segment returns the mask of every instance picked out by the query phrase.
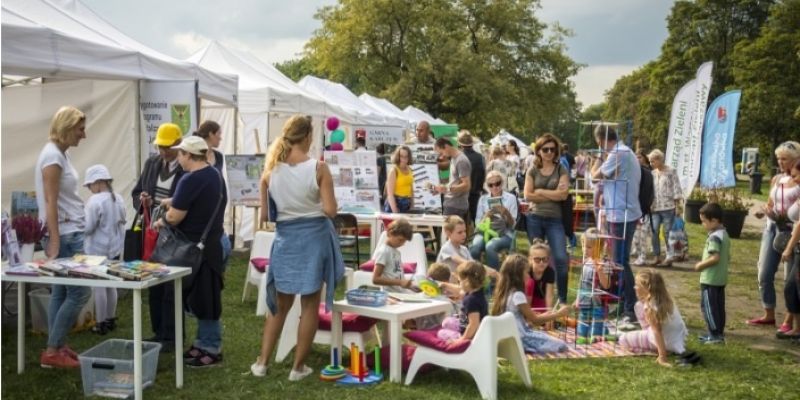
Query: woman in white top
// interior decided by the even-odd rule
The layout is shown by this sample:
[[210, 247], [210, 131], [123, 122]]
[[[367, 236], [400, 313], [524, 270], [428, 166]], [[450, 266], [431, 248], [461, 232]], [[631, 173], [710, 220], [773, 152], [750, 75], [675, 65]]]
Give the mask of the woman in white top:
[[[86, 137], [86, 115], [74, 107], [66, 106], [60, 108], [53, 117], [50, 127], [49, 140], [42, 150], [36, 165], [35, 176], [36, 195], [40, 218], [45, 222], [47, 232], [43, 242], [46, 256], [50, 259], [73, 256], [84, 251], [84, 204], [78, 193], [79, 184], [78, 175], [66, 151], [71, 147], [77, 147], [80, 141]], [[89, 287], [60, 285], [52, 285], [51, 297], [48, 309], [48, 338], [46, 350], [41, 353], [40, 360], [41, 366], [47, 368], [78, 368], [77, 354], [66, 345], [66, 337], [75, 322], [80, 311], [91, 295]]]
[[[798, 244], [800, 241], [800, 199], [797, 199], [789, 208], [787, 212], [788, 219], [794, 224], [791, 237], [784, 249], [781, 259], [790, 266], [790, 270], [786, 276], [784, 288], [784, 299], [789, 313], [792, 314], [792, 318], [794, 325], [791, 330], [777, 333], [778, 338], [784, 338], [797, 337], [800, 333], [800, 247]], [[791, 176], [796, 185], [800, 185], [800, 160], [797, 160], [794, 165], [791, 171]]]
[[[774, 279], [781, 257], [781, 251], [776, 251], [773, 247], [773, 243], [778, 231], [788, 229], [786, 222], [788, 221], [787, 213], [789, 208], [800, 196], [800, 187], [792, 180], [790, 175], [792, 166], [800, 159], [800, 143], [788, 141], [779, 145], [775, 151], [779, 169], [778, 174], [772, 178], [770, 193], [766, 206], [757, 216], [763, 217], [765, 214], [768, 218], [762, 238], [758, 262], [758, 282], [762, 305], [764, 309], [764, 315], [747, 321], [748, 325], [762, 325], [775, 326], [775, 319], [776, 295], [774, 285]], [[790, 331], [793, 323], [791, 314], [787, 313], [783, 323], [779, 328], [780, 331]]]
[[294, 364], [289, 376], [290, 381], [301, 380], [313, 372], [304, 362], [309, 353], [317, 328], [321, 286], [326, 283], [326, 309], [332, 305], [335, 284], [343, 277], [344, 266], [337, 238], [331, 218], [337, 214], [337, 204], [333, 190], [333, 181], [328, 165], [308, 156], [313, 138], [311, 117], [295, 115], [284, 124], [282, 136], [271, 145], [261, 182], [262, 221], [267, 221], [267, 216], [276, 223], [276, 236], [272, 247], [270, 264], [267, 274], [267, 303], [271, 314], [265, 321], [260, 355], [250, 370], [256, 376], [265, 376], [268, 362], [296, 296], [301, 294], [301, 316], [295, 353]]

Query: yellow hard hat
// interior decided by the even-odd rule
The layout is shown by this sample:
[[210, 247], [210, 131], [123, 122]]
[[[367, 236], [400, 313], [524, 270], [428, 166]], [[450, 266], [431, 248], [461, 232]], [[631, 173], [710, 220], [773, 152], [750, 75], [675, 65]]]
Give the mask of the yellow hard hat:
[[177, 141], [181, 139], [182, 134], [181, 128], [177, 124], [171, 123], [165, 123], [159, 126], [154, 144], [158, 146], [170, 146], [174, 145]]

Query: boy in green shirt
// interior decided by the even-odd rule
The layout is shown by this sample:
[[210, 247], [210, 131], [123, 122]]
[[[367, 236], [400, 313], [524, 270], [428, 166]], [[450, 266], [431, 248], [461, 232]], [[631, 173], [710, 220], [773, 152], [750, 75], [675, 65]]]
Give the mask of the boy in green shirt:
[[694, 269], [701, 272], [700, 280], [701, 292], [701, 310], [708, 329], [708, 335], [700, 337], [700, 341], [706, 344], [713, 344], [724, 343], [724, 329], [726, 316], [725, 309], [725, 288], [727, 281], [730, 258], [730, 240], [727, 232], [721, 222], [722, 210], [717, 203], [708, 203], [700, 209], [700, 215], [701, 223], [708, 233], [708, 237], [705, 244], [702, 260], [695, 265]]

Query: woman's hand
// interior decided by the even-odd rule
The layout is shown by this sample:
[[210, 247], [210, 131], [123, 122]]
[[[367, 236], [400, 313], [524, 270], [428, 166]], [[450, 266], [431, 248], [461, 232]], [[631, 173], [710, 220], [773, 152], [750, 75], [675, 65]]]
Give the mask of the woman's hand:
[[45, 250], [45, 254], [48, 259], [53, 259], [57, 257], [59, 253], [60, 247], [60, 238], [57, 236], [51, 237], [48, 241], [47, 246]]
[[173, 198], [164, 198], [166, 199], [162, 199], [160, 203], [160, 206], [165, 209], [169, 209], [171, 207], [172, 199]]
[[153, 223], [153, 227], [155, 230], [159, 230], [164, 227], [166, 226], [166, 222], [164, 218], [160, 218]]
[[568, 316], [570, 312], [570, 308], [566, 305], [561, 305], [558, 310], [554, 313], [555, 316], [560, 317], [564, 317]]
[[792, 248], [788, 246], [787, 247], [782, 254], [781, 259], [782, 262], [789, 262], [792, 256]]

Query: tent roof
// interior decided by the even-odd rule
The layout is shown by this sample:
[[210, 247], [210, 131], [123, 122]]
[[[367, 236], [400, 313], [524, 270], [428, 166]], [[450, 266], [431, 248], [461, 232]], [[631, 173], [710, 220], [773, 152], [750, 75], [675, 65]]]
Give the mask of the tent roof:
[[446, 122], [440, 119], [432, 117], [431, 115], [413, 106], [409, 105], [403, 111], [409, 120], [416, 122], [425, 121], [429, 122], [429, 124], [440, 125], [448, 124]]
[[397, 107], [392, 103], [385, 99], [372, 96], [367, 93], [362, 93], [358, 98], [364, 103], [386, 115], [392, 116], [399, 119], [406, 120], [409, 124], [413, 123], [403, 112], [402, 110]]
[[515, 141], [520, 149], [521, 155], [526, 155], [530, 150], [529, 144], [527, 144], [504, 129], [502, 129], [499, 133], [489, 140], [490, 145], [495, 146], [504, 144], [512, 140]]
[[301, 79], [298, 84], [302, 87], [333, 104], [337, 104], [347, 111], [359, 116], [357, 123], [372, 125], [393, 126], [407, 127], [409, 121], [394, 116], [385, 114], [379, 110], [374, 108], [360, 100], [360, 99], [342, 84], [308, 75]]
[[177, 80], [198, 79], [200, 97], [227, 104], [236, 104], [237, 76], [214, 73], [191, 63], [178, 60], [148, 47], [129, 37], [107, 22], [78, 0], [3, 0], [2, 5], [2, 68], [4, 74], [60, 78]]

